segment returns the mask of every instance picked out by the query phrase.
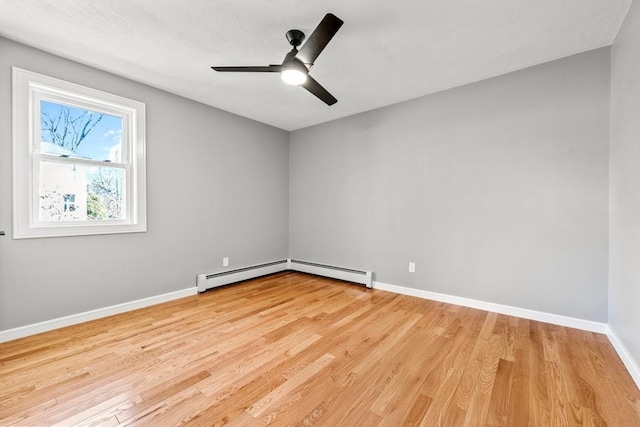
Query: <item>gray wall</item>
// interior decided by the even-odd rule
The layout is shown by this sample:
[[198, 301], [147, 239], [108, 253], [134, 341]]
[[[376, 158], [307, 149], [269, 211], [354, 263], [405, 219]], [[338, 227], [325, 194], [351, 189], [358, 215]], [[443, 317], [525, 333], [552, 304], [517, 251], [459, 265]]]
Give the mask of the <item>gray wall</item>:
[[610, 265], [609, 288], [609, 325], [629, 351], [636, 364], [640, 367], [640, 53], [640, 4], [636, 0], [632, 5], [621, 30], [611, 50], [611, 134], [610, 219]]
[[[290, 133], [290, 257], [372, 270], [376, 281], [596, 321], [607, 322], [608, 226], [609, 48], [604, 48], [336, 121]], [[416, 262], [416, 274], [407, 271], [409, 261]]]
[[148, 233], [20, 240], [12, 240], [10, 235], [0, 238], [0, 330], [3, 330], [195, 286], [195, 274], [221, 269], [222, 256], [230, 256], [231, 266], [244, 266], [287, 257], [288, 240], [288, 137], [286, 132], [188, 100], [0, 38], [0, 228], [11, 231], [11, 66], [16, 66], [145, 102], [147, 107], [147, 173]]

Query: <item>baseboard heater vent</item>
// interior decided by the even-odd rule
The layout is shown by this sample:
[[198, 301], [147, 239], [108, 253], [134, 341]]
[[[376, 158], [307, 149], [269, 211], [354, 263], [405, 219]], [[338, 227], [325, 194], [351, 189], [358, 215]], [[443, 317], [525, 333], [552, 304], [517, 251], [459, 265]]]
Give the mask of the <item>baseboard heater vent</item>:
[[372, 288], [372, 272], [328, 265], [298, 260], [288, 259], [288, 269], [327, 277], [363, 284], [368, 288]]
[[287, 270], [288, 268], [288, 260], [283, 260], [246, 267], [217, 273], [211, 274], [197, 274], [197, 288], [198, 292], [203, 292], [209, 289], [233, 283], [258, 277]]
[[368, 288], [372, 288], [372, 272], [328, 265], [298, 260], [288, 259], [251, 266], [210, 274], [197, 274], [197, 288], [198, 292], [203, 292], [209, 289], [266, 275], [288, 270], [298, 271], [357, 283], [365, 285]]

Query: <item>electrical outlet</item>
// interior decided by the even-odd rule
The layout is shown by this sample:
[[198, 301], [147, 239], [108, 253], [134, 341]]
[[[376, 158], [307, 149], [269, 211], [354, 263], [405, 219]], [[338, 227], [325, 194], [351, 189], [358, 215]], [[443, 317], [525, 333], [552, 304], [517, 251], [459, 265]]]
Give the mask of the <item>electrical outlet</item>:
[[222, 261], [223, 268], [224, 267], [230, 266], [229, 265], [229, 259], [228, 257], [224, 257]]
[[416, 266], [414, 262], [409, 262], [409, 266], [408, 271], [412, 273], [415, 273], [415, 268]]

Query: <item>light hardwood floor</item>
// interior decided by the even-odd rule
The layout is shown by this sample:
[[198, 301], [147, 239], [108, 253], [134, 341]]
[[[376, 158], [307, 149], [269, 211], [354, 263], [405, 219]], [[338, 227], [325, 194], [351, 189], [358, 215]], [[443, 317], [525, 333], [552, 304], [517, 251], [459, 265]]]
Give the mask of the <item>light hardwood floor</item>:
[[640, 426], [640, 393], [605, 336], [508, 316], [364, 288], [315, 276], [288, 272], [253, 280], [163, 304], [9, 342], [0, 345], [0, 425], [126, 426], [131, 425], [170, 426], [186, 423], [198, 426], [295, 426], [440, 426]]

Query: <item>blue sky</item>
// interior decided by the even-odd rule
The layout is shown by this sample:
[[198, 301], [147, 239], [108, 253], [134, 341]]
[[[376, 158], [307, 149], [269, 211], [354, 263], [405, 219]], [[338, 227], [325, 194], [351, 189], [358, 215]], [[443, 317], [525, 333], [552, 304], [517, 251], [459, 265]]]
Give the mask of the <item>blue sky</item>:
[[[108, 115], [105, 114], [101, 120], [83, 141], [79, 146], [77, 152], [79, 156], [90, 158], [97, 160], [108, 160], [111, 148], [120, 144], [122, 131], [122, 118]], [[41, 103], [41, 115], [49, 114], [52, 117], [57, 117], [60, 113], [60, 104], [42, 100]], [[76, 117], [82, 114], [85, 110], [69, 106], [65, 106], [71, 110], [71, 116]], [[47, 132], [42, 131], [42, 137], [43, 141], [51, 142]]]

